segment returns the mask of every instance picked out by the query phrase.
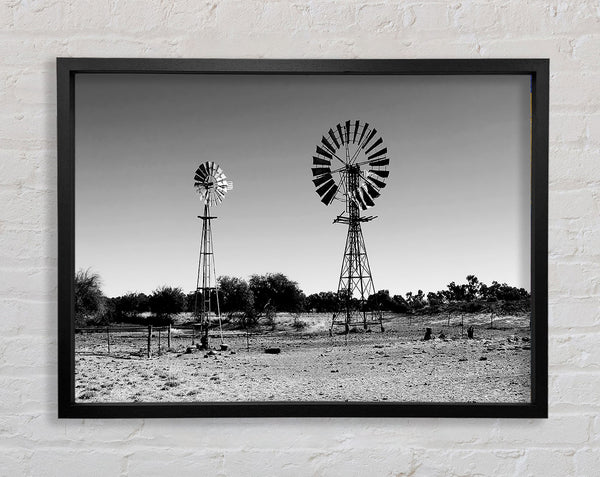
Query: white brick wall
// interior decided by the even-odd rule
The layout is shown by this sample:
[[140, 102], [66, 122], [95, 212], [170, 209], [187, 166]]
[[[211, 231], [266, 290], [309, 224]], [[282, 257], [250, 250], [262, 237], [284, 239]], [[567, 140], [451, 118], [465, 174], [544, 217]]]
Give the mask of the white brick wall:
[[[0, 313], [3, 335], [0, 341], [0, 474], [5, 476], [148, 475], [290, 476], [387, 475], [438, 476], [503, 475], [600, 475], [600, 254], [600, 2], [589, 0], [414, 1], [358, 0], [313, 1], [239, 0], [221, 1], [31, 0], [4, 0], [0, 6]], [[61, 421], [56, 420], [56, 142], [54, 57], [59, 56], [93, 56], [307, 58], [551, 57], [550, 196], [550, 419], [543, 421], [400, 419], [340, 419]]]

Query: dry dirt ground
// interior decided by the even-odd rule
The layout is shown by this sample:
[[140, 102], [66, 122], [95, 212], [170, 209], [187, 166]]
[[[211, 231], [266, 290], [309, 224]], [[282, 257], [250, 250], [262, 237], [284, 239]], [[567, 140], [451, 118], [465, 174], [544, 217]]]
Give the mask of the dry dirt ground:
[[[171, 350], [166, 350], [165, 333], [161, 337], [161, 355], [158, 354], [158, 340], [155, 332], [152, 343], [154, 356], [149, 359], [145, 356], [146, 337], [142, 333], [129, 335], [113, 333], [111, 337], [111, 355], [107, 355], [106, 336], [101, 334], [76, 334], [76, 401], [81, 402], [296, 401], [498, 402], [530, 402], [530, 332], [528, 315], [495, 318], [492, 330], [489, 315], [465, 315], [463, 328], [460, 316], [444, 317], [416, 317], [409, 322], [407, 317], [387, 315], [384, 320], [385, 332], [381, 333], [378, 325], [372, 326], [372, 331], [329, 336], [330, 315], [311, 314], [294, 317], [307, 325], [300, 332], [293, 328], [293, 316], [280, 314], [276, 319], [276, 329], [247, 337], [243, 333], [227, 331], [224, 339], [230, 349], [209, 356], [203, 351], [185, 352], [191, 343], [190, 335], [172, 334]], [[433, 329], [433, 340], [423, 341], [426, 326]], [[265, 354], [266, 347], [280, 347], [280, 354]], [[216, 336], [211, 339], [211, 347], [219, 348], [221, 340]], [[467, 339], [467, 328], [474, 325], [474, 339]]]

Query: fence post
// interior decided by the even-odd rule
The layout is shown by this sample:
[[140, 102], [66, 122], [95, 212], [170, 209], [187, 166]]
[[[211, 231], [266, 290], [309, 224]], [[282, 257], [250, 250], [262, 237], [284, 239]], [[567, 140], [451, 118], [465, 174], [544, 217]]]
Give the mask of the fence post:
[[168, 327], [167, 344], [168, 351], [171, 347], [171, 324], [169, 324]]
[[148, 325], [147, 347], [147, 357], [150, 358], [151, 356], [151, 343], [152, 329], [152, 325]]
[[195, 343], [195, 324], [192, 324], [192, 340], [191, 344], [194, 345]]
[[107, 338], [107, 343], [108, 353], [109, 355], [111, 351], [110, 348], [110, 328], [107, 324], [106, 328]]
[[158, 328], [158, 354], [160, 357], [161, 353], [161, 330], [162, 329]]

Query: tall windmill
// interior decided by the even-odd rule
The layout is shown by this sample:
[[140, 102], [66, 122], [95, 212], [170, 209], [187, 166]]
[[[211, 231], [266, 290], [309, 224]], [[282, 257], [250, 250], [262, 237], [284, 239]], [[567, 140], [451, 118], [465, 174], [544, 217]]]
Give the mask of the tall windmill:
[[[203, 348], [208, 348], [208, 335], [211, 313], [215, 313], [220, 323], [220, 310], [214, 258], [211, 220], [218, 218], [210, 215], [210, 207], [219, 204], [223, 199], [226, 193], [233, 188], [232, 182], [228, 180], [220, 167], [212, 161], [206, 161], [197, 168], [194, 178], [194, 186], [204, 203], [203, 215], [197, 217], [202, 220], [202, 229], [197, 282], [194, 303], [194, 316], [199, 317], [201, 326], [201, 343]], [[215, 310], [211, 309], [214, 302]], [[223, 340], [221, 332], [221, 341]]]
[[345, 210], [333, 222], [348, 225], [348, 231], [338, 286], [338, 295], [342, 301], [342, 321], [334, 313], [331, 328], [338, 323], [344, 325], [346, 334], [352, 325], [361, 322], [367, 330], [367, 314], [365, 308], [366, 300], [375, 290], [361, 227], [361, 223], [368, 222], [376, 218], [375, 216], [361, 216], [361, 212], [375, 205], [373, 200], [379, 197], [389, 174], [387, 168], [389, 164], [388, 151], [376, 129], [365, 122], [348, 120], [329, 130], [316, 147], [316, 153], [313, 157], [312, 175], [317, 194], [325, 205], [330, 205], [335, 199], [345, 203]]

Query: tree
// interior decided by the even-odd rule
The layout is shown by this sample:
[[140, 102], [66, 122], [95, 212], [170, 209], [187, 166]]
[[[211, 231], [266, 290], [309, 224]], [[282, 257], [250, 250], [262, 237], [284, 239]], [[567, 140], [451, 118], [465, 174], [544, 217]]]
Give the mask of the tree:
[[164, 286], [157, 288], [149, 298], [149, 304], [151, 312], [157, 317], [157, 323], [172, 323], [172, 316], [183, 311], [186, 304], [186, 297], [181, 289], [182, 288]]
[[105, 319], [104, 312], [106, 308], [105, 303], [106, 300], [101, 290], [101, 281], [100, 276], [89, 269], [84, 270], [80, 269], [76, 274], [74, 279], [75, 311], [75, 322], [76, 326], [85, 326], [94, 323], [99, 323]]
[[326, 292], [321, 292], [309, 295], [305, 301], [305, 308], [308, 310], [320, 313], [335, 312], [339, 310], [340, 306], [340, 300], [337, 294], [331, 291]]
[[372, 311], [396, 311], [396, 304], [390, 295], [388, 290], [379, 290], [374, 294], [369, 296], [366, 303], [368, 309]]
[[469, 275], [465, 278], [467, 279], [467, 283], [464, 287], [465, 293], [465, 301], [474, 301], [480, 298], [480, 292], [482, 285], [478, 279], [475, 275]]
[[247, 282], [241, 278], [225, 276], [218, 277], [220, 308], [222, 312], [230, 314], [230, 316], [235, 312], [242, 312], [247, 315], [252, 315], [254, 307], [254, 296]]
[[131, 322], [135, 322], [139, 321], [139, 315], [147, 311], [150, 311], [149, 304], [149, 299], [147, 295], [143, 293], [135, 293], [129, 292], [124, 295], [110, 299], [114, 308], [113, 313], [114, 311], [115, 318], [121, 321]]
[[283, 274], [279, 273], [271, 274], [263, 275], [252, 275], [249, 282], [249, 287], [254, 296], [255, 306], [258, 311], [262, 311], [267, 304], [276, 311], [295, 312], [302, 310], [304, 303], [305, 297], [303, 293], [299, 288], [297, 282], [292, 281]]

